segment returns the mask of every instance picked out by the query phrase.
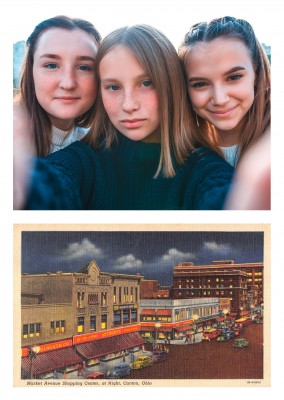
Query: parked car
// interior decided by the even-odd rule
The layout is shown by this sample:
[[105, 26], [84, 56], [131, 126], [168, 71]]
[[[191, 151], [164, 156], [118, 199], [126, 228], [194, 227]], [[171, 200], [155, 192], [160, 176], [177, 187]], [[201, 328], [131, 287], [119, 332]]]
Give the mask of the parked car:
[[162, 361], [166, 359], [166, 352], [164, 351], [154, 351], [152, 355], [152, 359], [154, 363], [157, 362], [158, 362]]
[[147, 356], [140, 356], [136, 358], [133, 363], [130, 364], [130, 367], [133, 369], [141, 369], [148, 366], [153, 364], [153, 359], [151, 357]]
[[86, 376], [86, 379], [105, 379], [106, 377], [107, 376], [103, 373], [99, 372], [95, 372], [93, 373], [92, 373]]
[[210, 328], [203, 331], [202, 341], [203, 340], [208, 340], [213, 339], [219, 336], [220, 334], [220, 330], [218, 329], [219, 330], [212, 328]]
[[131, 371], [131, 369], [129, 365], [125, 363], [121, 363], [121, 364], [116, 365], [112, 370], [107, 373], [107, 378], [114, 379], [119, 379], [130, 375]]
[[229, 339], [234, 337], [235, 334], [234, 331], [228, 331], [226, 332], [221, 334], [217, 339], [217, 341], [225, 341], [229, 340]]
[[249, 343], [246, 339], [242, 338], [237, 338], [234, 343], [233, 346], [234, 347], [240, 348], [247, 347]]

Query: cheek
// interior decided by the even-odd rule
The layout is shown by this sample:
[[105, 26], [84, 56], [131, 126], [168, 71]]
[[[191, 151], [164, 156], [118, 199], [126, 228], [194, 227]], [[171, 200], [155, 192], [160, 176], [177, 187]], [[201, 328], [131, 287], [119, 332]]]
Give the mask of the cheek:
[[82, 82], [81, 83], [81, 89], [82, 95], [88, 97], [89, 100], [95, 101], [98, 91], [98, 87], [97, 83], [95, 79], [91, 79], [89, 80], [85, 80]]
[[111, 98], [107, 96], [102, 96], [102, 99], [104, 107], [106, 111], [109, 116], [114, 116], [118, 113], [120, 108], [118, 99], [116, 99], [112, 97]]
[[152, 92], [154, 93], [149, 93], [143, 96], [143, 100], [144, 106], [151, 110], [152, 111], [158, 112], [159, 108], [159, 103], [158, 96], [156, 92]]

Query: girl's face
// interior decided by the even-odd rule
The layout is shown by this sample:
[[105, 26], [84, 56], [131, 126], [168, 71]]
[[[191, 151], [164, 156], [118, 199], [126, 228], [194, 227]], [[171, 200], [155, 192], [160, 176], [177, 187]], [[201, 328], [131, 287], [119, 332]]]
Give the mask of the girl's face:
[[97, 93], [97, 88], [95, 70], [95, 60], [97, 52], [97, 47], [93, 38], [86, 32], [80, 29], [76, 29], [71, 31], [60, 28], [51, 28], [42, 34], [38, 41], [34, 55], [33, 75], [37, 100], [43, 109], [48, 113], [51, 123], [60, 129], [67, 130], [71, 128], [74, 123], [74, 119], [84, 113], [91, 108], [95, 101]]
[[214, 125], [218, 134], [219, 145], [228, 146], [238, 143], [242, 127], [243, 118], [251, 107], [254, 100], [254, 89], [255, 75], [254, 68], [251, 57], [246, 46], [241, 40], [232, 38], [217, 38], [209, 42], [201, 42], [192, 46], [188, 52], [185, 59], [185, 67], [187, 78], [189, 94], [193, 108], [198, 115], [209, 122]]
[[101, 83], [101, 88], [102, 100], [106, 111], [112, 123], [118, 131], [130, 139], [137, 141], [137, 140], [160, 142], [160, 128], [159, 103], [157, 93], [151, 81], [149, 76], [130, 50], [126, 46], [119, 45], [110, 50], [102, 59], [99, 66], [99, 72]]

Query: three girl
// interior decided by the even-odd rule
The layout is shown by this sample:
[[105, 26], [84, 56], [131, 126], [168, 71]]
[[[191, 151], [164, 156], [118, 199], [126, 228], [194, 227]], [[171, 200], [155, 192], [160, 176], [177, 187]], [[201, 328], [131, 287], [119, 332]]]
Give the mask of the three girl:
[[106, 37], [99, 48], [96, 59], [99, 82], [99, 91], [95, 109], [95, 116], [88, 134], [82, 141], [78, 141], [44, 159], [37, 159], [26, 205], [26, 209], [103, 209], [107, 210], [208, 209], [222, 209], [233, 174], [233, 168], [214, 152], [204, 148], [193, 150], [190, 126], [192, 122], [188, 112], [186, 88], [182, 68], [177, 54], [173, 46], [163, 34], [150, 26], [138, 25], [116, 30]]
[[228, 162], [235, 166], [244, 153], [258, 140], [269, 127], [270, 121], [270, 67], [268, 58], [263, 48], [257, 39], [250, 24], [244, 20], [231, 17], [214, 19], [210, 23], [202, 22], [194, 25], [186, 35], [179, 49], [179, 55], [183, 63], [187, 79], [188, 92], [190, 99], [190, 105], [189, 110], [193, 123], [191, 131], [197, 145], [202, 145], [210, 148], [223, 155]]
[[95, 72], [95, 60], [101, 37], [97, 30], [90, 22], [79, 19], [74, 19], [64, 16], [58, 16], [44, 21], [37, 25], [27, 41], [27, 52], [22, 73], [20, 101], [27, 111], [31, 122], [31, 133], [34, 144], [36, 155], [45, 156], [68, 145], [74, 141], [81, 139], [87, 132], [90, 123], [94, 118], [94, 104], [97, 93], [97, 82]]

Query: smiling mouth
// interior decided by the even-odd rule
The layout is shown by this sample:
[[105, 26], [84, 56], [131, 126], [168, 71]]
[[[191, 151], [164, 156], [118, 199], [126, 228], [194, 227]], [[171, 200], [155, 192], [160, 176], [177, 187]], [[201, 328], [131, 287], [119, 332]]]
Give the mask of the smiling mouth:
[[237, 108], [237, 106], [224, 110], [212, 111], [210, 111], [210, 112], [215, 115], [221, 116], [227, 114]]

